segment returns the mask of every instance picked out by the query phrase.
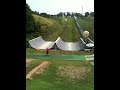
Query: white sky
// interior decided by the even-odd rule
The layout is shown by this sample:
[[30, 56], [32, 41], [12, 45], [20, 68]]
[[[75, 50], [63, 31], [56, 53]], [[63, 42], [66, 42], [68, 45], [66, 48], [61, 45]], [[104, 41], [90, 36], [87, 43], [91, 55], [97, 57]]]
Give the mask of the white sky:
[[94, 12], [94, 0], [26, 0], [26, 2], [30, 7], [33, 11], [38, 11], [40, 13], [44, 12], [50, 14], [58, 14], [60, 12], [74, 12], [81, 13], [82, 15], [82, 4], [83, 6], [83, 15], [85, 12]]

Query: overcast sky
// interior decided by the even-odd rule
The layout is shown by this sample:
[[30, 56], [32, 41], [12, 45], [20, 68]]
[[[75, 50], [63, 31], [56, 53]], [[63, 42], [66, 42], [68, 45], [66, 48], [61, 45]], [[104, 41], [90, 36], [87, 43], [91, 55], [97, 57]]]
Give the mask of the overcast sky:
[[40, 13], [44, 12], [50, 14], [58, 14], [60, 12], [75, 12], [82, 13], [82, 5], [83, 7], [83, 14], [86, 12], [94, 12], [94, 0], [26, 0], [26, 2], [30, 7], [33, 11], [38, 11]]

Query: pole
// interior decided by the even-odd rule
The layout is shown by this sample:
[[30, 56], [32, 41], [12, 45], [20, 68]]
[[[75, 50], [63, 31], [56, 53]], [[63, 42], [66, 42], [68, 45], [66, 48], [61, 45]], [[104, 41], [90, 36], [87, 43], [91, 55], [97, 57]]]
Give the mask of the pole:
[[82, 6], [82, 16], [83, 14], [83, 4]]

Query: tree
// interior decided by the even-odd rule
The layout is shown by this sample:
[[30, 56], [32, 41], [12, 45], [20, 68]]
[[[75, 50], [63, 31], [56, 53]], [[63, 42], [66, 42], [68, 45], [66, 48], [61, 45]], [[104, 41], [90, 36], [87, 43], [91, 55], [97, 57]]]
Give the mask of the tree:
[[90, 15], [92, 17], [94, 17], [94, 12], [91, 12]]
[[63, 14], [61, 11], [58, 15], [57, 13], [57, 16], [62, 16]]
[[32, 11], [32, 14], [40, 15], [38, 11]]
[[75, 14], [73, 11], [71, 14], [72, 18]]
[[89, 16], [89, 12], [85, 12], [85, 17], [88, 17]]
[[65, 12], [63, 12], [63, 15], [66, 16]]
[[27, 3], [26, 6], [26, 34], [28, 34], [34, 32], [34, 17], [32, 16], [32, 12]]
[[84, 16], [80, 13], [75, 13], [73, 14], [77, 17], [81, 17]]
[[67, 12], [67, 16], [71, 16], [71, 13], [69, 12]]
[[40, 13], [40, 17], [41, 16], [48, 18], [50, 17], [50, 15], [46, 13]]

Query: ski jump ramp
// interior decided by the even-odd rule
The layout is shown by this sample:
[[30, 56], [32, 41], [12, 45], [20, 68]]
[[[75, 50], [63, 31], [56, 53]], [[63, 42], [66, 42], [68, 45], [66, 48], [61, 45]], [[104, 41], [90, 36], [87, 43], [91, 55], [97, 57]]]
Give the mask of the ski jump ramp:
[[47, 49], [45, 48], [52, 49], [58, 49], [66, 51], [78, 51], [83, 49], [85, 45], [84, 41], [83, 41], [81, 37], [80, 40], [77, 42], [66, 42], [62, 41], [62, 40], [59, 36], [55, 42], [51, 41], [47, 41], [43, 40], [41, 36], [38, 37], [29, 41], [30, 46], [35, 49]]

